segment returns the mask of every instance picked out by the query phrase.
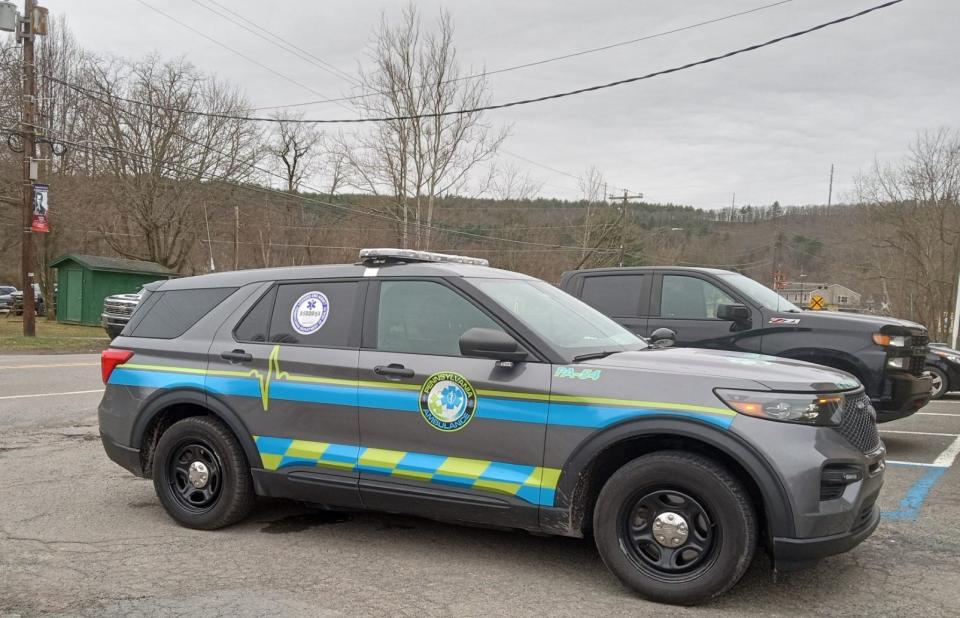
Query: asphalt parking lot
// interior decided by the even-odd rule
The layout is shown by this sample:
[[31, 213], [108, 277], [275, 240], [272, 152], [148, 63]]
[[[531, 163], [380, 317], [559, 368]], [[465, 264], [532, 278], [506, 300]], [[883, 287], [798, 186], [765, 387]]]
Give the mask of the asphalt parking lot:
[[825, 560], [816, 569], [774, 577], [763, 555], [733, 591], [711, 606], [690, 609], [666, 608], [637, 599], [606, 572], [590, 541], [467, 528], [412, 518], [369, 513], [343, 514], [317, 512], [286, 501], [263, 501], [247, 522], [219, 532], [198, 532], [178, 527], [163, 513], [149, 481], [137, 479], [106, 459], [97, 436], [95, 412], [102, 388], [97, 355], [0, 356], [0, 616], [47, 614], [92, 616], [167, 615], [442, 616], [533, 615], [570, 616], [669, 615], [952, 616], [960, 615], [960, 476], [956, 463], [960, 449], [960, 395], [930, 405], [913, 417], [882, 426], [889, 464], [881, 505], [885, 515], [877, 532], [853, 552]]

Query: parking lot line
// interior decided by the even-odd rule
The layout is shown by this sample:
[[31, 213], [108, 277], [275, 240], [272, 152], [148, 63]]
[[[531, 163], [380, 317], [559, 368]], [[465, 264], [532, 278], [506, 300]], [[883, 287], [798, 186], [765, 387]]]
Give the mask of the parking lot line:
[[7, 400], [29, 398], [34, 398], [54, 396], [60, 396], [99, 393], [103, 393], [103, 389], [94, 389], [96, 390], [72, 391], [66, 392], [44, 393], [17, 395], [0, 396], [0, 400]]
[[945, 468], [951, 467], [959, 454], [960, 454], [960, 436], [954, 440], [952, 444], [939, 455], [934, 462], [934, 465], [939, 465]]
[[923, 432], [918, 431], [896, 430], [892, 430], [880, 429], [879, 432], [882, 433], [903, 434], [914, 435], [933, 436], [948, 437], [955, 437], [960, 436], [960, 434], [952, 433]]
[[960, 417], [960, 414], [954, 413], [945, 413], [923, 412], [917, 412], [916, 415], [942, 416], [945, 417]]
[[946, 467], [932, 467], [909, 489], [904, 497], [900, 502], [896, 511], [882, 513], [882, 518], [896, 520], [916, 520], [924, 502], [933, 486], [946, 471]]

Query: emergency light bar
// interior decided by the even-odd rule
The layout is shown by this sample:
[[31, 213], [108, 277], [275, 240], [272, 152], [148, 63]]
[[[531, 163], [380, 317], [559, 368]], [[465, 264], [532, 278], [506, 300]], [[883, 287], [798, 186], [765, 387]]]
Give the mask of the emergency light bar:
[[359, 255], [361, 262], [374, 262], [378, 263], [397, 262], [445, 262], [485, 266], [489, 266], [489, 260], [465, 256], [395, 248], [368, 248], [361, 249]]

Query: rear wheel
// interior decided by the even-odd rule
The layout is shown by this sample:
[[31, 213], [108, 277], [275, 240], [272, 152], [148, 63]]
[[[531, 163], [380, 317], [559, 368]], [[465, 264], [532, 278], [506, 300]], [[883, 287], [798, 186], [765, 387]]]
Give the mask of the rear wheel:
[[693, 605], [717, 597], [737, 583], [751, 563], [757, 543], [756, 519], [752, 503], [742, 484], [724, 468], [709, 458], [681, 451], [664, 451], [643, 456], [625, 465], [612, 475], [601, 491], [594, 511], [594, 535], [601, 556], [608, 568], [628, 587], [650, 600], [667, 603]]
[[187, 527], [199, 529], [217, 529], [238, 522], [248, 514], [253, 505], [255, 497], [249, 466], [242, 448], [230, 430], [219, 420], [209, 417], [190, 417], [172, 425], [160, 436], [153, 459], [153, 476], [156, 493], [168, 514], [179, 523]]
[[932, 378], [931, 399], [934, 400], [942, 398], [947, 391], [949, 386], [949, 380], [946, 374], [938, 368], [933, 366], [927, 366], [926, 370], [930, 373]]

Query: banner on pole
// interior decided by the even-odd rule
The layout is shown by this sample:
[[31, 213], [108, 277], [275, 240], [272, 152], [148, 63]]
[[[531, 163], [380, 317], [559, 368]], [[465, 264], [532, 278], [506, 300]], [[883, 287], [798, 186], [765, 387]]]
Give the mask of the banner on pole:
[[49, 210], [48, 193], [49, 185], [36, 183], [33, 186], [33, 211], [31, 229], [34, 232], [47, 233], [50, 231], [49, 226]]

